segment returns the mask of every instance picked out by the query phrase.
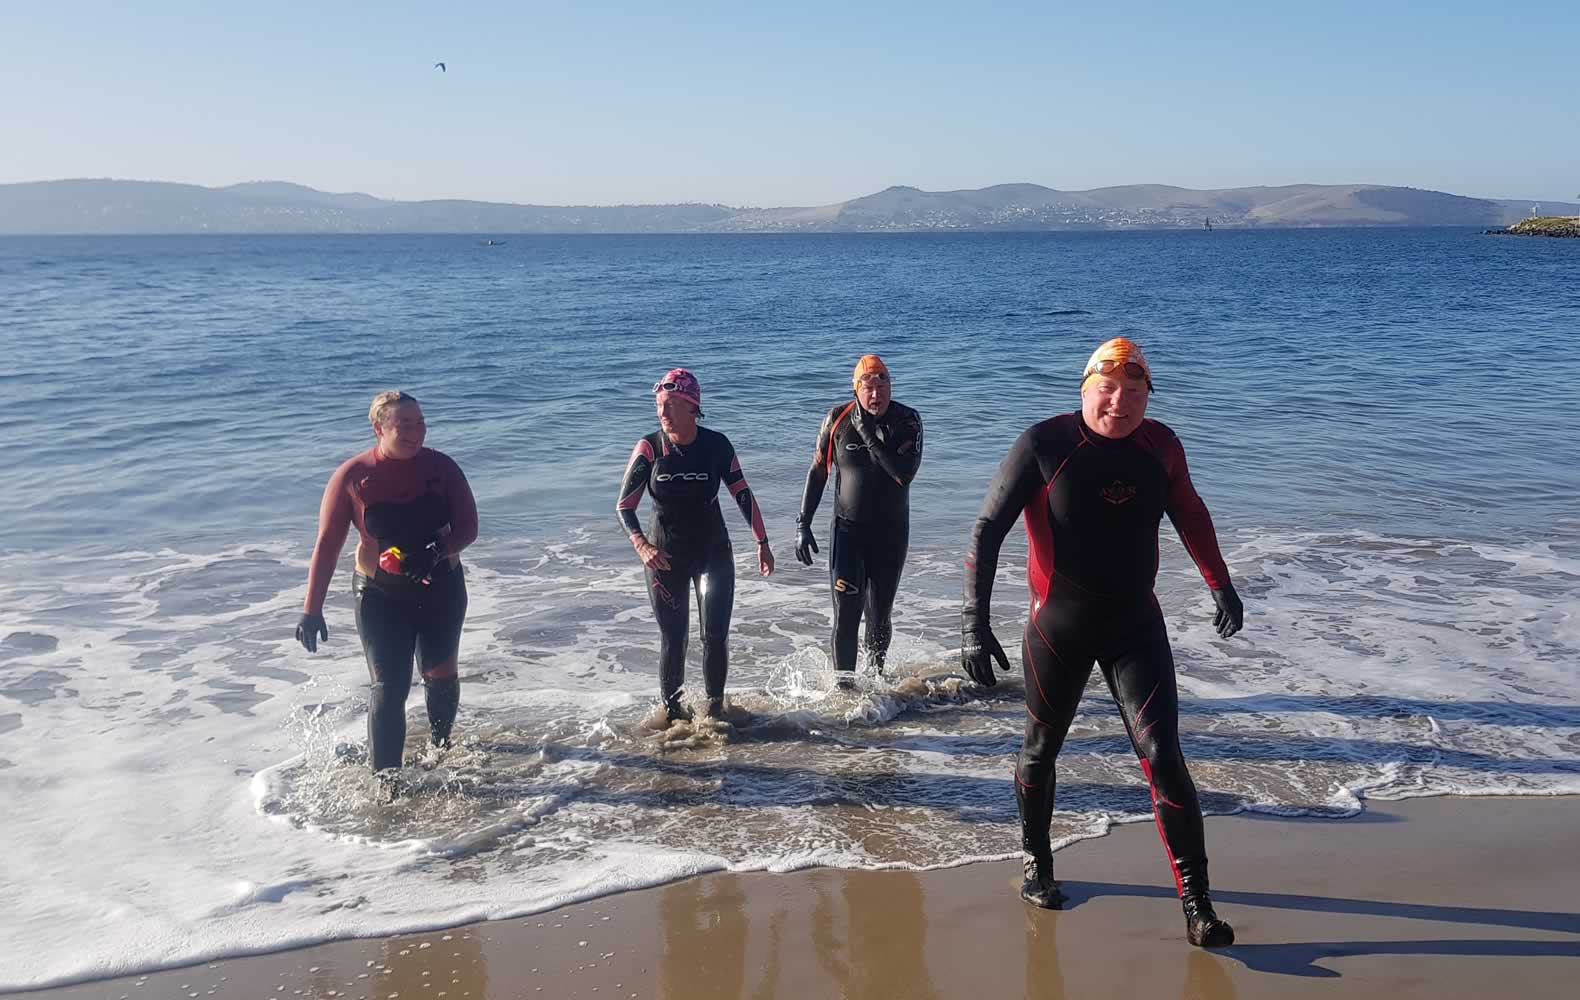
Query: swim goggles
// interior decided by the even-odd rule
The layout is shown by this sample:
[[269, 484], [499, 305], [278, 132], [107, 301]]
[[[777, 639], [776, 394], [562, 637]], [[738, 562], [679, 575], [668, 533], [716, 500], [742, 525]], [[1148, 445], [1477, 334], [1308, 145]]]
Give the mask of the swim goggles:
[[652, 391], [655, 394], [661, 392], [674, 392], [687, 390], [692, 387], [688, 384], [677, 381], [671, 380], [669, 381], [661, 381], [654, 384]]
[[1133, 361], [1121, 362], [1109, 359], [1105, 359], [1090, 366], [1087, 371], [1087, 375], [1097, 374], [1103, 376], [1109, 376], [1122, 368], [1124, 375], [1128, 378], [1147, 381], [1150, 386], [1150, 376], [1145, 366]]
[[870, 384], [871, 383], [886, 384], [890, 382], [890, 377], [889, 373], [881, 371], [875, 372], [868, 372], [861, 375], [856, 381], [858, 385]]

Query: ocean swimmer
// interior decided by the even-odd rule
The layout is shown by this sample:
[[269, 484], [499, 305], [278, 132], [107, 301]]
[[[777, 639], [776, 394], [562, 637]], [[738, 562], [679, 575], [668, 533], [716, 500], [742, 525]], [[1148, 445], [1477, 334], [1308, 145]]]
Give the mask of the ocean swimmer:
[[441, 452], [424, 447], [426, 425], [419, 401], [405, 392], [387, 391], [374, 396], [368, 414], [376, 440], [374, 446], [341, 464], [327, 482], [322, 501], [303, 611], [295, 638], [311, 653], [328, 634], [322, 611], [331, 578], [351, 526], [359, 533], [352, 587], [356, 625], [369, 669], [369, 761], [375, 773], [401, 767], [406, 733], [405, 703], [411, 687], [414, 656], [423, 680], [431, 743], [448, 747], [459, 701], [458, 649], [468, 599], [459, 554], [478, 537], [478, 515], [472, 492], [457, 463]]
[[[751, 529], [760, 573], [766, 578], [775, 566], [761, 513], [728, 437], [697, 423], [702, 417], [700, 384], [690, 370], [671, 369], [652, 387], [660, 429], [641, 438], [633, 448], [618, 494], [615, 511], [644, 568], [649, 595], [661, 632], [659, 690], [669, 722], [691, 719], [683, 691], [689, 622], [688, 600], [693, 587], [697, 593], [707, 716], [721, 718], [728, 664], [727, 642], [735, 589], [733, 551], [718, 499], [720, 485], [726, 487]], [[653, 517], [645, 533], [636, 514], [644, 491], [652, 495]]]
[[1032, 599], [1022, 647], [1027, 717], [1016, 777], [1025, 877], [1020, 896], [1035, 906], [1058, 909], [1065, 898], [1053, 876], [1049, 833], [1055, 793], [1055, 763], [1095, 661], [1100, 666], [1148, 782], [1157, 824], [1183, 905], [1190, 943], [1209, 948], [1233, 944], [1233, 927], [1216, 915], [1210, 899], [1202, 817], [1198, 797], [1180, 747], [1175, 667], [1162, 613], [1154, 592], [1161, 518], [1167, 513], [1213, 596], [1215, 630], [1225, 639], [1240, 630], [1244, 613], [1218, 546], [1209, 512], [1191, 483], [1182, 446], [1169, 427], [1144, 417], [1153, 375], [1139, 346], [1117, 337], [1095, 350], [1082, 373], [1080, 410], [1037, 423], [1016, 440], [995, 476], [973, 530], [964, 583], [962, 666], [979, 684], [994, 685], [993, 663], [1008, 671], [1007, 659], [990, 626], [991, 593], [1002, 540], [1023, 511], [1029, 543], [1027, 575]]
[[871, 354], [860, 357], [852, 375], [853, 400], [831, 406], [821, 423], [798, 514], [796, 557], [808, 566], [819, 549], [811, 526], [831, 472], [835, 479], [835, 501], [829, 563], [833, 610], [832, 650], [838, 684], [851, 687], [857, 660], [859, 625], [865, 615], [867, 660], [874, 672], [882, 672], [892, 636], [891, 613], [909, 547], [909, 489], [922, 460], [923, 426], [918, 411], [892, 400], [892, 374], [879, 356]]

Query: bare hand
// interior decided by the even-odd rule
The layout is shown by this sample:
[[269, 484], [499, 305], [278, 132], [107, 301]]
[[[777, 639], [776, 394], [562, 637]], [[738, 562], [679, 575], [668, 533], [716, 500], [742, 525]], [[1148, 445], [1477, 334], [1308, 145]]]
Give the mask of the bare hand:
[[639, 558], [645, 566], [659, 571], [669, 570], [671, 566], [669, 554], [650, 542], [643, 536], [633, 536], [632, 541]]
[[758, 546], [758, 557], [760, 573], [764, 577], [770, 576], [774, 570], [775, 562], [773, 554], [768, 544], [765, 542]]

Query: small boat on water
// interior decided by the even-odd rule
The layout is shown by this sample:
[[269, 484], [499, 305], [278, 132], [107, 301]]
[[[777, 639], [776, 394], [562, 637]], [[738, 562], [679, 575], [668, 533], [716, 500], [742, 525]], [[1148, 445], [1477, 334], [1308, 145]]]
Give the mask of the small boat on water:
[[1206, 231], [1212, 231], [1213, 229], [1212, 223], [1210, 217], [1204, 217], [1204, 227]]

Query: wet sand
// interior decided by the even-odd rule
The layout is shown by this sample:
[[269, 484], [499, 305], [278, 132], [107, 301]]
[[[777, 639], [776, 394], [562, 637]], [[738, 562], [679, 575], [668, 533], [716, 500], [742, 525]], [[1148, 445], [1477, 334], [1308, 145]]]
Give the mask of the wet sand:
[[1018, 901], [1019, 865], [980, 864], [936, 872], [816, 870], [790, 874], [717, 874], [596, 900], [529, 917], [396, 938], [353, 941], [12, 996], [52, 1000], [279, 997], [475, 1000], [524, 997], [667, 998], [1079, 998], [1124, 996], [1203, 998], [1337, 996], [1574, 997], [1580, 976], [1580, 798], [1447, 798], [1371, 803], [1364, 816], [1347, 820], [1296, 820], [1247, 815], [1207, 820], [1217, 909], [1237, 927], [1238, 944], [1212, 954], [1190, 947], [1154, 826], [1139, 823], [1059, 852], [1055, 867], [1073, 901], [1063, 913], [1036, 911]]

